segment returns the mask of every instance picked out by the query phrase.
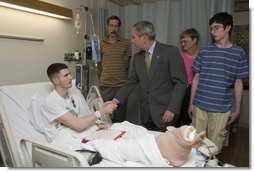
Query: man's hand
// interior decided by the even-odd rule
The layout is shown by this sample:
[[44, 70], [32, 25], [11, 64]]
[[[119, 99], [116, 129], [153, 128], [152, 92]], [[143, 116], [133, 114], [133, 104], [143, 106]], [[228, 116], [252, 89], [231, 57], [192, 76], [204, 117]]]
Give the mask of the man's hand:
[[194, 112], [195, 110], [195, 106], [192, 104], [190, 104], [188, 108], [188, 113], [190, 118], [192, 119], [194, 116], [195, 112]]
[[235, 112], [232, 112], [228, 120], [227, 125], [231, 124], [232, 123], [239, 117], [239, 113]]
[[162, 123], [166, 123], [171, 122], [174, 118], [175, 114], [174, 113], [167, 110], [166, 110], [162, 118]]
[[117, 105], [112, 101], [108, 101], [106, 102], [105, 102], [100, 110], [99, 110], [101, 114], [108, 115], [112, 114], [113, 112], [117, 107]]

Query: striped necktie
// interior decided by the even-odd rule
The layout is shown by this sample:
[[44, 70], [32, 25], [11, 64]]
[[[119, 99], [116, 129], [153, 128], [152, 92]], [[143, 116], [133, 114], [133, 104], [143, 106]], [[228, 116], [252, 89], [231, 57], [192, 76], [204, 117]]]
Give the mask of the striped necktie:
[[149, 77], [150, 65], [151, 62], [149, 52], [145, 52], [145, 60], [146, 70]]

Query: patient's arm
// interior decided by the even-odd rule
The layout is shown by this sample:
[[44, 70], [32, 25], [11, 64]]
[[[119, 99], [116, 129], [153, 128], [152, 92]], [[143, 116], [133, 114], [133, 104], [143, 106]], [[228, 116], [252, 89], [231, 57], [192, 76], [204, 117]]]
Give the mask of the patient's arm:
[[94, 114], [86, 116], [82, 116], [78, 118], [73, 115], [69, 110], [68, 112], [67, 112], [56, 119], [60, 122], [60, 123], [76, 131], [77, 132], [81, 132], [93, 125], [95, 124], [95, 122], [98, 118]]
[[200, 146], [205, 136], [205, 131], [201, 132], [197, 135], [196, 136], [196, 131], [194, 127], [190, 126], [181, 126], [183, 127], [173, 129], [172, 131], [167, 132], [160, 135], [155, 138], [156, 142], [162, 156], [169, 161], [170, 165], [176, 166], [180, 166], [184, 164], [185, 163], [192, 148], [195, 148]]
[[[69, 111], [57, 118], [57, 119], [60, 123], [78, 132], [81, 132], [93, 125], [95, 124], [95, 122], [98, 118], [94, 113], [90, 115], [86, 116], [82, 116], [78, 118], [74, 116], [72, 111]], [[107, 115], [111, 114], [116, 107], [115, 105], [109, 102], [106, 102], [101, 108], [99, 111], [101, 114]], [[100, 125], [99, 124], [98, 129], [106, 129], [109, 127], [106, 125]]]

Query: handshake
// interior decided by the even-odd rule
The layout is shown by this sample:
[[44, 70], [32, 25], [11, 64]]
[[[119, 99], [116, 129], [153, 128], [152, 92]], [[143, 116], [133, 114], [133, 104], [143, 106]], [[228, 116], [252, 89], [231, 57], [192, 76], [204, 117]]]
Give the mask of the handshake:
[[117, 106], [117, 102], [114, 100], [110, 101], [108, 101], [103, 104], [99, 111], [101, 114], [105, 115], [109, 115], [113, 113], [114, 111], [115, 109], [116, 111]]

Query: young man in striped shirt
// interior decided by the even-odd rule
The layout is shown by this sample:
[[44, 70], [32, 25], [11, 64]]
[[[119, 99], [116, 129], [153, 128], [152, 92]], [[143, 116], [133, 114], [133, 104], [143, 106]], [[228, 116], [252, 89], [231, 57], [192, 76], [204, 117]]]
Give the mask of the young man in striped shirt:
[[[242, 97], [243, 85], [242, 79], [249, 77], [249, 72], [245, 53], [243, 49], [230, 41], [230, 36], [233, 25], [233, 19], [231, 15], [222, 11], [213, 16], [209, 21], [210, 29], [214, 42], [210, 45], [203, 48], [198, 54], [192, 67], [192, 69], [195, 73], [192, 85], [190, 104], [188, 112], [192, 119], [192, 123], [198, 132], [205, 130], [207, 131], [207, 137], [216, 144], [220, 152], [227, 133], [226, 126], [227, 125], [233, 122], [239, 117], [241, 100]], [[232, 99], [231, 86], [234, 85], [234, 109], [232, 109]]]

